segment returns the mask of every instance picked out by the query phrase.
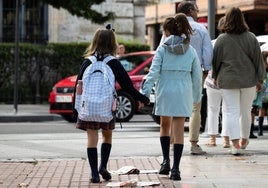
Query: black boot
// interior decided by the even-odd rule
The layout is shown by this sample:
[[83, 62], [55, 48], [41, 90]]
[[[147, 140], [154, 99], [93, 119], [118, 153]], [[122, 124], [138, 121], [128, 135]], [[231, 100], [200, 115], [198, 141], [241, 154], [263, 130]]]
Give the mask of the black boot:
[[164, 137], [160, 137], [160, 141], [162, 150], [163, 158], [163, 164], [162, 162], [161, 167], [159, 173], [159, 174], [168, 175], [170, 171], [170, 161], [169, 157], [170, 143], [170, 137], [168, 136], [162, 136]]
[[184, 145], [182, 144], [174, 144], [174, 155], [173, 166], [171, 172], [170, 179], [177, 181], [180, 181], [181, 180], [179, 168], [181, 158], [183, 150]]
[[107, 181], [109, 181], [111, 178], [111, 174], [109, 173], [107, 169], [107, 165], [110, 154], [111, 148], [111, 144], [107, 143], [102, 143], [101, 150], [101, 163], [99, 168], [99, 172], [102, 176], [103, 179]]
[[250, 130], [250, 134], [249, 138], [250, 138], [254, 139], [258, 137], [256, 136], [255, 136], [253, 132], [254, 132], [254, 124], [252, 122]]
[[89, 164], [91, 168], [91, 172], [92, 176], [91, 181], [93, 183], [99, 183], [100, 181], [98, 170], [98, 159], [97, 148], [87, 148], [87, 152]]
[[259, 130], [258, 128], [258, 136], [263, 136], [263, 125], [264, 117], [259, 117], [258, 126]]

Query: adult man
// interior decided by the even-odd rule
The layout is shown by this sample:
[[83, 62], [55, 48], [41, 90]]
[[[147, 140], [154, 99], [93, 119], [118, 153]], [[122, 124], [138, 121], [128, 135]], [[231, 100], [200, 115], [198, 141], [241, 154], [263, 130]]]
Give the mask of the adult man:
[[119, 44], [118, 47], [117, 51], [117, 55], [118, 57], [123, 56], [126, 52], [126, 50], [124, 44]]
[[[191, 26], [195, 33], [191, 36], [190, 43], [195, 49], [198, 55], [203, 71], [203, 81], [207, 75], [207, 71], [211, 69], [211, 65], [213, 52], [213, 47], [211, 43], [211, 39], [206, 28], [201, 24], [197, 22], [197, 18], [198, 8], [196, 4], [196, 3], [188, 1], [182, 1], [178, 6], [178, 12], [186, 14], [188, 20]], [[206, 153], [207, 152], [203, 151], [201, 147], [197, 144], [199, 140], [199, 135], [201, 119], [201, 115], [200, 113], [202, 100], [198, 103], [195, 103], [192, 115], [190, 119], [189, 128], [189, 139], [191, 143], [190, 153], [193, 154], [198, 155], [202, 155]]]

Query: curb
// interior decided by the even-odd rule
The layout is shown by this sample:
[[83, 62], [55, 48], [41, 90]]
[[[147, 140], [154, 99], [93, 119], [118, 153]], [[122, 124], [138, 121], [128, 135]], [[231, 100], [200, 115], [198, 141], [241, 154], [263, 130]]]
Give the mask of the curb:
[[29, 115], [24, 115], [20, 116], [14, 115], [12, 116], [0, 116], [0, 122], [36, 122], [51, 121], [55, 121], [62, 120], [62, 118], [61, 116], [53, 115], [35, 115], [37, 116]]

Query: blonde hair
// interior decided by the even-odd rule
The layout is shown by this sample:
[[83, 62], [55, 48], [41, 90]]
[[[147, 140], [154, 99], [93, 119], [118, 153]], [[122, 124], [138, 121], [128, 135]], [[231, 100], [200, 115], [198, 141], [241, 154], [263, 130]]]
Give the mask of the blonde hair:
[[100, 57], [104, 57], [103, 56], [108, 54], [113, 55], [115, 56], [116, 54], [118, 44], [117, 43], [115, 34], [113, 30], [111, 29], [100, 29], [99, 27], [95, 33], [92, 41], [85, 51], [83, 56], [86, 57], [90, 56], [95, 54], [96, 55]]

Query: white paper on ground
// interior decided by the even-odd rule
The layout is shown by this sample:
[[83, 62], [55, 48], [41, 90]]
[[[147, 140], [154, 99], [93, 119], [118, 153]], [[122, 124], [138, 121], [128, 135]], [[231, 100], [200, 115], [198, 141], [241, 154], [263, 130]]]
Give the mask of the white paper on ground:
[[110, 173], [115, 174], [121, 175], [128, 174], [145, 174], [154, 173], [158, 173], [158, 170], [140, 170], [133, 166], [125, 166], [115, 171], [110, 171]]
[[154, 181], [150, 182], [142, 181], [136, 182], [127, 181], [123, 182], [110, 182], [105, 186], [112, 187], [132, 187], [136, 186], [140, 187], [145, 186], [155, 186], [160, 185], [160, 182], [152, 182]]

